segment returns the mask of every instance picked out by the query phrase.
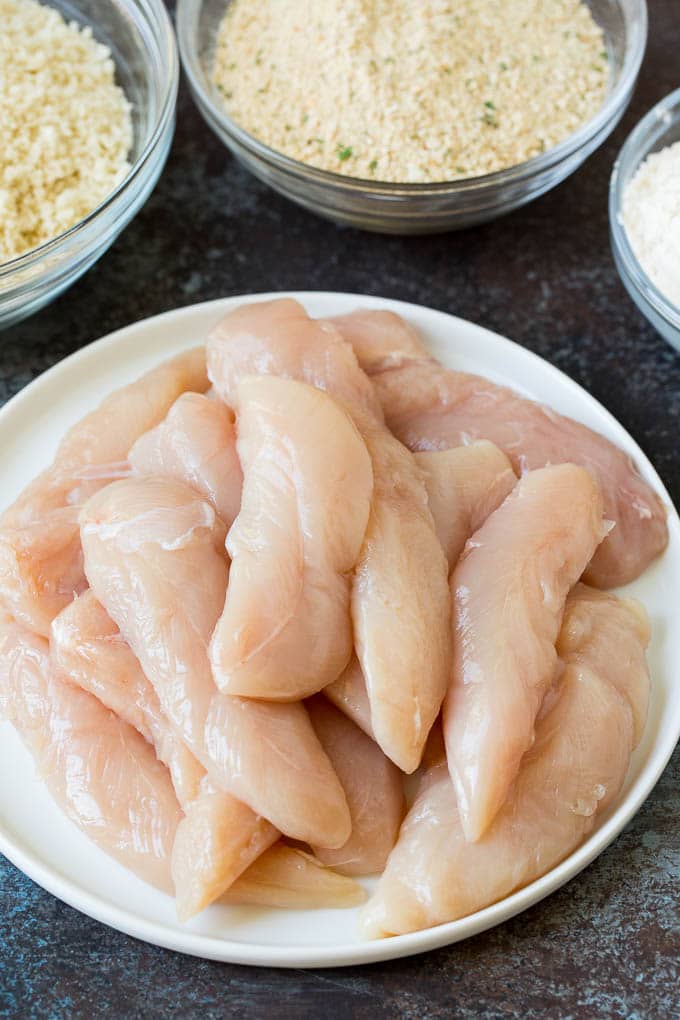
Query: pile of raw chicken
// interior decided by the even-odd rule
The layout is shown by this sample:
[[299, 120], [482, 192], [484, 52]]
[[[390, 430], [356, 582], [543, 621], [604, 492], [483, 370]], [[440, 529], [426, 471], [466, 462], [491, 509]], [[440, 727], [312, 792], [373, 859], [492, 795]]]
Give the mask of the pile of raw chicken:
[[110, 397], [65, 436], [52, 465], [27, 488], [0, 520], [0, 689], [3, 704], [60, 807], [96, 844], [147, 881], [175, 895], [181, 920], [216, 901], [298, 907], [355, 905], [366, 898], [356, 876], [382, 875], [360, 916], [368, 938], [408, 932], [462, 917], [533, 881], [574, 850], [618, 795], [645, 722], [649, 692], [647, 619], [641, 606], [603, 591], [636, 578], [668, 542], [664, 508], [625, 454], [598, 434], [483, 378], [446, 370], [428, 355], [412, 327], [389, 311], [360, 311], [330, 321], [312, 320], [296, 301], [285, 299], [240, 306], [219, 322], [204, 347], [181, 354]]

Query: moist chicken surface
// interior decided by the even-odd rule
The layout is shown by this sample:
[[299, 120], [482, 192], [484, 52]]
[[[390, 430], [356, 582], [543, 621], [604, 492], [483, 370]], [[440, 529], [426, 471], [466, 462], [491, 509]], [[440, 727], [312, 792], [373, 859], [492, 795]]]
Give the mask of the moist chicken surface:
[[[411, 454], [386, 429], [373, 387], [358, 365], [354, 353], [332, 324], [311, 319], [297, 301], [283, 299], [242, 306], [225, 316], [208, 338], [207, 352], [210, 378], [221, 397], [230, 404], [239, 380], [251, 374], [265, 374], [304, 381], [326, 391], [350, 413], [366, 444], [372, 461], [374, 485], [370, 514], [362, 549], [355, 566], [352, 596], [352, 617], [356, 650], [363, 672], [371, 708], [372, 732], [385, 753], [403, 770], [411, 773], [418, 765], [429, 730], [439, 710], [446, 689], [450, 668], [449, 598], [446, 561], [436, 535], [423, 478]], [[396, 615], [401, 625], [392, 626]]]
[[605, 589], [633, 581], [666, 548], [668, 537], [665, 508], [653, 489], [642, 479], [630, 457], [605, 437], [539, 403], [527, 399], [480, 376], [448, 370], [429, 355], [412, 326], [393, 312], [361, 310], [333, 320], [354, 348], [361, 365], [374, 383], [389, 427], [400, 440], [414, 451], [444, 449], [468, 444], [479, 439], [490, 440], [506, 453], [518, 473], [568, 461], [587, 468], [601, 487], [606, 518], [617, 524], [597, 551], [586, 575], [591, 584]]

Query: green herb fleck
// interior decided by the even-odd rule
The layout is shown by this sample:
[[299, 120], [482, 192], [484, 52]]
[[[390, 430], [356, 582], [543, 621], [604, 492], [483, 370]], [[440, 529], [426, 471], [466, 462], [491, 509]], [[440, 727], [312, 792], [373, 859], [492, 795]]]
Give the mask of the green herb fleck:
[[289, 131], [292, 130], [292, 126], [289, 124], [285, 124], [284, 127], [285, 131]]
[[345, 146], [339, 145], [337, 151], [337, 155], [339, 160], [343, 162], [350, 158], [353, 154], [353, 150], [351, 146]]
[[261, 48], [257, 53], [255, 57], [255, 64], [259, 66], [260, 65], [262, 64], [262, 56], [263, 52]]
[[320, 145], [321, 145], [325, 144], [323, 139], [319, 137], [313, 137], [309, 139], [308, 140], [308, 144], [314, 142]]
[[485, 105], [485, 107], [491, 110], [495, 110], [495, 106], [493, 102], [491, 101], [486, 101], [484, 105]]
[[608, 52], [604, 50], [600, 52], [600, 55], [603, 60], [608, 61], [609, 57]]
[[309, 117], [309, 113], [302, 113], [301, 123], [304, 124], [308, 121]]
[[234, 60], [234, 62], [232, 62], [228, 65], [228, 69], [232, 71], [236, 69], [237, 68], [237, 64]]
[[466, 169], [464, 167], [460, 166], [456, 166], [455, 171], [460, 174], [464, 174], [466, 173]]
[[378, 165], [378, 161], [374, 158], [369, 164], [369, 169], [372, 175], [373, 174], [374, 174], [376, 169]]
[[507, 63], [503, 61], [500, 63], [500, 67], [502, 71], [508, 71], [509, 68]]
[[489, 126], [496, 127], [498, 126], [497, 121], [493, 114], [488, 111], [484, 113], [483, 119], [484, 123]]
[[535, 62], [540, 62], [541, 60], [541, 56], [536, 54], [533, 54], [532, 56], [532, 60]]

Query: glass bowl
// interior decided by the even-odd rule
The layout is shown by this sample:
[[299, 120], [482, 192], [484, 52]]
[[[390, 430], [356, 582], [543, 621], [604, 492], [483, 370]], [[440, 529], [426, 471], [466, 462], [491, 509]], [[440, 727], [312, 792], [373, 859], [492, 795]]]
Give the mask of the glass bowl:
[[680, 307], [672, 303], [655, 285], [642, 267], [629, 241], [622, 219], [622, 202], [626, 187], [638, 168], [649, 154], [660, 150], [680, 140], [680, 88], [663, 99], [647, 113], [628, 137], [615, 164], [611, 178], [609, 200], [609, 215], [612, 250], [618, 271], [629, 294], [645, 317], [671, 345], [680, 351]]
[[48, 0], [50, 6], [57, 8], [66, 18], [92, 27], [94, 35], [110, 49], [116, 66], [116, 76], [132, 105], [133, 145], [129, 158], [131, 168], [124, 180], [101, 204], [75, 226], [39, 247], [0, 265], [0, 329], [35, 312], [53, 299], [88, 269], [108, 248], [142, 206], [155, 186], [166, 159], [172, 139], [178, 80], [178, 60], [173, 29], [163, 0]]
[[240, 161], [260, 179], [291, 200], [324, 217], [347, 224], [385, 233], [431, 233], [469, 226], [493, 219], [534, 199], [566, 178], [601, 144], [617, 124], [630, 99], [645, 48], [647, 32], [647, 10], [645, 0], [592, 0], [590, 6], [605, 35], [611, 75], [610, 88], [604, 105], [593, 118], [558, 146], [520, 165], [487, 175], [453, 182], [403, 185], [356, 179], [313, 168], [269, 148], [240, 127], [227, 114], [210, 76], [217, 28], [227, 6], [227, 0], [178, 0], [176, 22], [181, 59], [195, 100], [209, 126]]

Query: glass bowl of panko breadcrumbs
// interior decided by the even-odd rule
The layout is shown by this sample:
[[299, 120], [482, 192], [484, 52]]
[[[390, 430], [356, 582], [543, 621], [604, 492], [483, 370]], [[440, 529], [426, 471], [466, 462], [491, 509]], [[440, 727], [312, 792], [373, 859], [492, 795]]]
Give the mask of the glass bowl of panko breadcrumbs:
[[381, 232], [428, 233], [465, 227], [493, 219], [537, 197], [570, 175], [611, 133], [630, 100], [646, 44], [647, 16], [645, 0], [511, 0], [257, 0], [177, 0], [177, 28], [180, 53], [193, 95], [206, 121], [233, 154], [261, 180], [300, 205], [333, 220]]
[[161, 0], [0, 0], [0, 319], [0, 329], [33, 313], [68, 287], [100, 257], [146, 201], [161, 173], [172, 139], [178, 80], [178, 61], [172, 24]]

